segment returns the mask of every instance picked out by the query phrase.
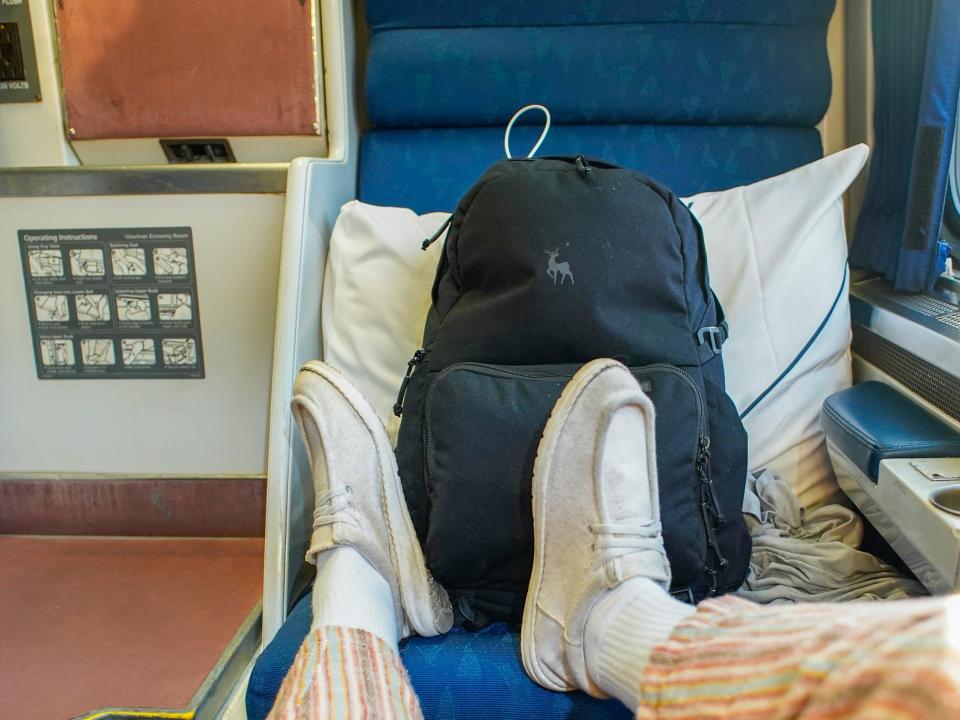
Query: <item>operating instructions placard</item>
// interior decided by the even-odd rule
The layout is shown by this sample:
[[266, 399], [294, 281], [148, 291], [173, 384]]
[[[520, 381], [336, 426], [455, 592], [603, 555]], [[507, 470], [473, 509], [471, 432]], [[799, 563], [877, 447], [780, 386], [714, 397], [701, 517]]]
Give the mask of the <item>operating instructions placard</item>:
[[18, 230], [38, 378], [42, 379], [203, 378], [204, 370], [192, 230], [188, 227]]

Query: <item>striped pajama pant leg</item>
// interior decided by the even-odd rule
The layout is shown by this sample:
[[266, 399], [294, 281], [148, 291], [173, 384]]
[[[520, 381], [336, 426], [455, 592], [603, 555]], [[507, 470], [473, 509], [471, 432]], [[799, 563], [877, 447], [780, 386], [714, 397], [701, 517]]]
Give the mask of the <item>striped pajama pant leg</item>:
[[418, 702], [397, 651], [380, 638], [362, 629], [329, 626], [312, 629], [301, 646], [290, 670], [281, 687], [267, 720], [402, 720], [423, 718]]
[[830, 720], [836, 718], [863, 720], [936, 720], [960, 717], [960, 596], [950, 598], [833, 604], [810, 604], [759, 606], [737, 598], [722, 598], [700, 604], [696, 613], [681, 623], [666, 642], [656, 648], [642, 679], [638, 720], [704, 720], [722, 718], [745, 720]]

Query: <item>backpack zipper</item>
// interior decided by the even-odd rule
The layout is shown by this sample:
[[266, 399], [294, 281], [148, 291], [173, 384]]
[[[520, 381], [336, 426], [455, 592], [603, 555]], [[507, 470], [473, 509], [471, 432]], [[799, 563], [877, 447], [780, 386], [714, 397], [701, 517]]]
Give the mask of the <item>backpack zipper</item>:
[[[725, 520], [722, 515], [719, 507], [719, 503], [709, 472], [710, 445], [709, 436], [702, 436], [698, 443], [697, 475], [699, 483], [699, 501], [701, 512], [701, 519], [705, 530], [708, 548], [713, 552], [718, 568], [725, 568], [729, 563], [722, 553], [716, 531], [716, 524], [723, 524]], [[717, 570], [706, 566], [703, 568], [712, 578], [711, 594], [715, 594]]]
[[[730, 563], [722, 554], [720, 549], [714, 521], [721, 523], [725, 522], [719, 506], [719, 501], [709, 474], [710, 438], [706, 432], [705, 413], [705, 402], [698, 386], [689, 374], [677, 367], [665, 364], [642, 366], [643, 371], [652, 369], [671, 373], [683, 379], [693, 391], [697, 402], [698, 428], [698, 442], [695, 469], [698, 482], [700, 514], [707, 549], [713, 552], [719, 567], [725, 567]], [[704, 570], [712, 576], [712, 595], [716, 590], [716, 570], [705, 566]]]
[[[502, 377], [514, 377], [534, 379], [547, 379], [568, 380], [571, 376], [551, 374], [532, 371], [520, 371], [483, 363], [469, 361], [451, 364], [438, 373], [431, 382], [427, 390], [423, 419], [424, 437], [424, 469], [423, 476], [426, 494], [429, 498], [430, 476], [430, 469], [433, 465], [433, 451], [432, 432], [429, 421], [432, 396], [432, 390], [438, 382], [449, 374], [455, 371], [468, 368], [474, 368], [486, 371], [489, 374]], [[401, 389], [406, 389], [402, 384]]]
[[436, 242], [451, 224], [455, 215], [451, 214], [438, 229], [434, 234], [424, 240], [421, 245], [421, 249], [425, 251], [435, 242]]
[[403, 404], [407, 388], [414, 370], [426, 356], [430, 351], [424, 348], [421, 348], [416, 350], [413, 356], [407, 365], [407, 369], [403, 378], [401, 384], [398, 394], [397, 401], [393, 407], [394, 416], [401, 417], [403, 410]]
[[701, 449], [698, 470], [698, 475], [703, 478], [703, 482], [707, 487], [711, 503], [711, 509], [714, 516], [719, 524], [725, 524], [726, 520], [721, 511], [714, 484], [709, 474], [709, 463], [711, 455], [710, 450], [710, 436], [705, 436], [701, 438]]
[[698, 442], [706, 436], [705, 403], [703, 396], [693, 378], [686, 372], [675, 366], [664, 363], [651, 364], [651, 365], [639, 366], [636, 369], [645, 371], [650, 370], [665, 371], [681, 378], [692, 390], [696, 399], [698, 424], [697, 428], [698, 438]]

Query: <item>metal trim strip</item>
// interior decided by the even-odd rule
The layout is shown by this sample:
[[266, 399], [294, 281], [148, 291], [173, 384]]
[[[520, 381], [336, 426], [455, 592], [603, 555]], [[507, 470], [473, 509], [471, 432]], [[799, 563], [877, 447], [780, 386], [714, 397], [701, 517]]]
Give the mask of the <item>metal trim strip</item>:
[[220, 165], [173, 166], [157, 165], [133, 166], [12, 168], [0, 170], [0, 197], [48, 197], [71, 196], [206, 194], [284, 194], [286, 189], [287, 163], [232, 163]]
[[947, 324], [922, 314], [896, 301], [892, 293], [873, 280], [856, 283], [851, 290], [851, 308], [852, 322], [874, 333], [889, 342], [907, 350], [912, 354], [951, 375], [960, 378], [960, 331]]
[[133, 708], [111, 707], [100, 708], [78, 717], [76, 720], [213, 720], [226, 702], [231, 691], [256, 653], [260, 644], [262, 620], [262, 602], [258, 602], [247, 616], [213, 667], [206, 676], [186, 708], [182, 709], [168, 708]]

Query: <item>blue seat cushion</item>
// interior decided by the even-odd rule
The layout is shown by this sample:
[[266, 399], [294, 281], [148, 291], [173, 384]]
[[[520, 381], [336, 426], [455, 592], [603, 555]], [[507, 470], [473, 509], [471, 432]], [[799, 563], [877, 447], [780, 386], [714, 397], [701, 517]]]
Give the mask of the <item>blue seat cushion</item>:
[[721, 2], [707, 2], [703, 0], [658, 0], [654, 2], [634, 2], [585, 0], [512, 0], [508, 2], [476, 2], [472, 0], [447, 0], [443, 3], [432, 0], [368, 0], [365, 4], [367, 23], [372, 32], [410, 28], [505, 27], [580, 25], [719, 23], [726, 24], [781, 26], [825, 25], [832, 15], [835, 0], [782, 0], [778, 2], [763, 0], [725, 0]]
[[[457, 628], [437, 638], [410, 638], [401, 644], [401, 656], [426, 719], [438, 718], [463, 720], [516, 719], [627, 719], [633, 715], [617, 700], [600, 701], [581, 693], [556, 693], [539, 688], [526, 676], [520, 658], [519, 634], [502, 624], [495, 624], [475, 634]], [[246, 706], [248, 720], [261, 720], [266, 717], [311, 623], [311, 595], [307, 594], [297, 604], [273, 640], [266, 646], [256, 662], [248, 683]]]
[[[787, 171], [822, 157], [820, 133], [813, 127], [769, 127], [712, 125], [554, 125], [537, 155], [580, 154], [596, 157], [650, 174], [683, 196], [747, 184]], [[503, 157], [503, 127], [475, 127], [463, 128], [376, 129], [367, 132], [362, 139], [359, 174], [359, 198], [366, 203], [410, 208], [419, 213], [453, 210], [459, 200], [489, 166]], [[534, 143], [541, 128], [527, 125], [515, 127], [510, 139], [514, 156], [524, 156]], [[528, 113], [532, 118], [543, 119], [538, 113]]]
[[502, 126], [518, 106], [536, 101], [549, 107], [557, 124], [632, 124], [814, 126], [827, 110], [831, 92], [830, 67], [823, 46], [825, 25], [772, 25], [692, 23], [655, 23], [647, 24], [405, 29], [373, 33], [365, 67], [367, 111], [376, 128]]
[[823, 404], [822, 425], [829, 441], [876, 484], [880, 462], [889, 458], [946, 457], [960, 456], [960, 434], [944, 421], [889, 385], [875, 381], [868, 381], [831, 395]]
[[[609, 0], [446, 2], [371, 0], [365, 4], [369, 38], [364, 75], [367, 118], [372, 127], [365, 132], [360, 153], [359, 198], [368, 203], [407, 207], [419, 212], [450, 210], [488, 166], [502, 157], [502, 131], [511, 114], [522, 105], [538, 102], [551, 108], [555, 125], [538, 155], [584, 153], [650, 174], [682, 195], [752, 183], [820, 158], [822, 151], [816, 125], [829, 106], [831, 75], [825, 39], [835, 0], [728, 0], [722, 3], [682, 0], [635, 3]], [[514, 153], [527, 153], [535, 130], [528, 124], [515, 132]], [[520, 122], [540, 125], [541, 118], [532, 112]]]

